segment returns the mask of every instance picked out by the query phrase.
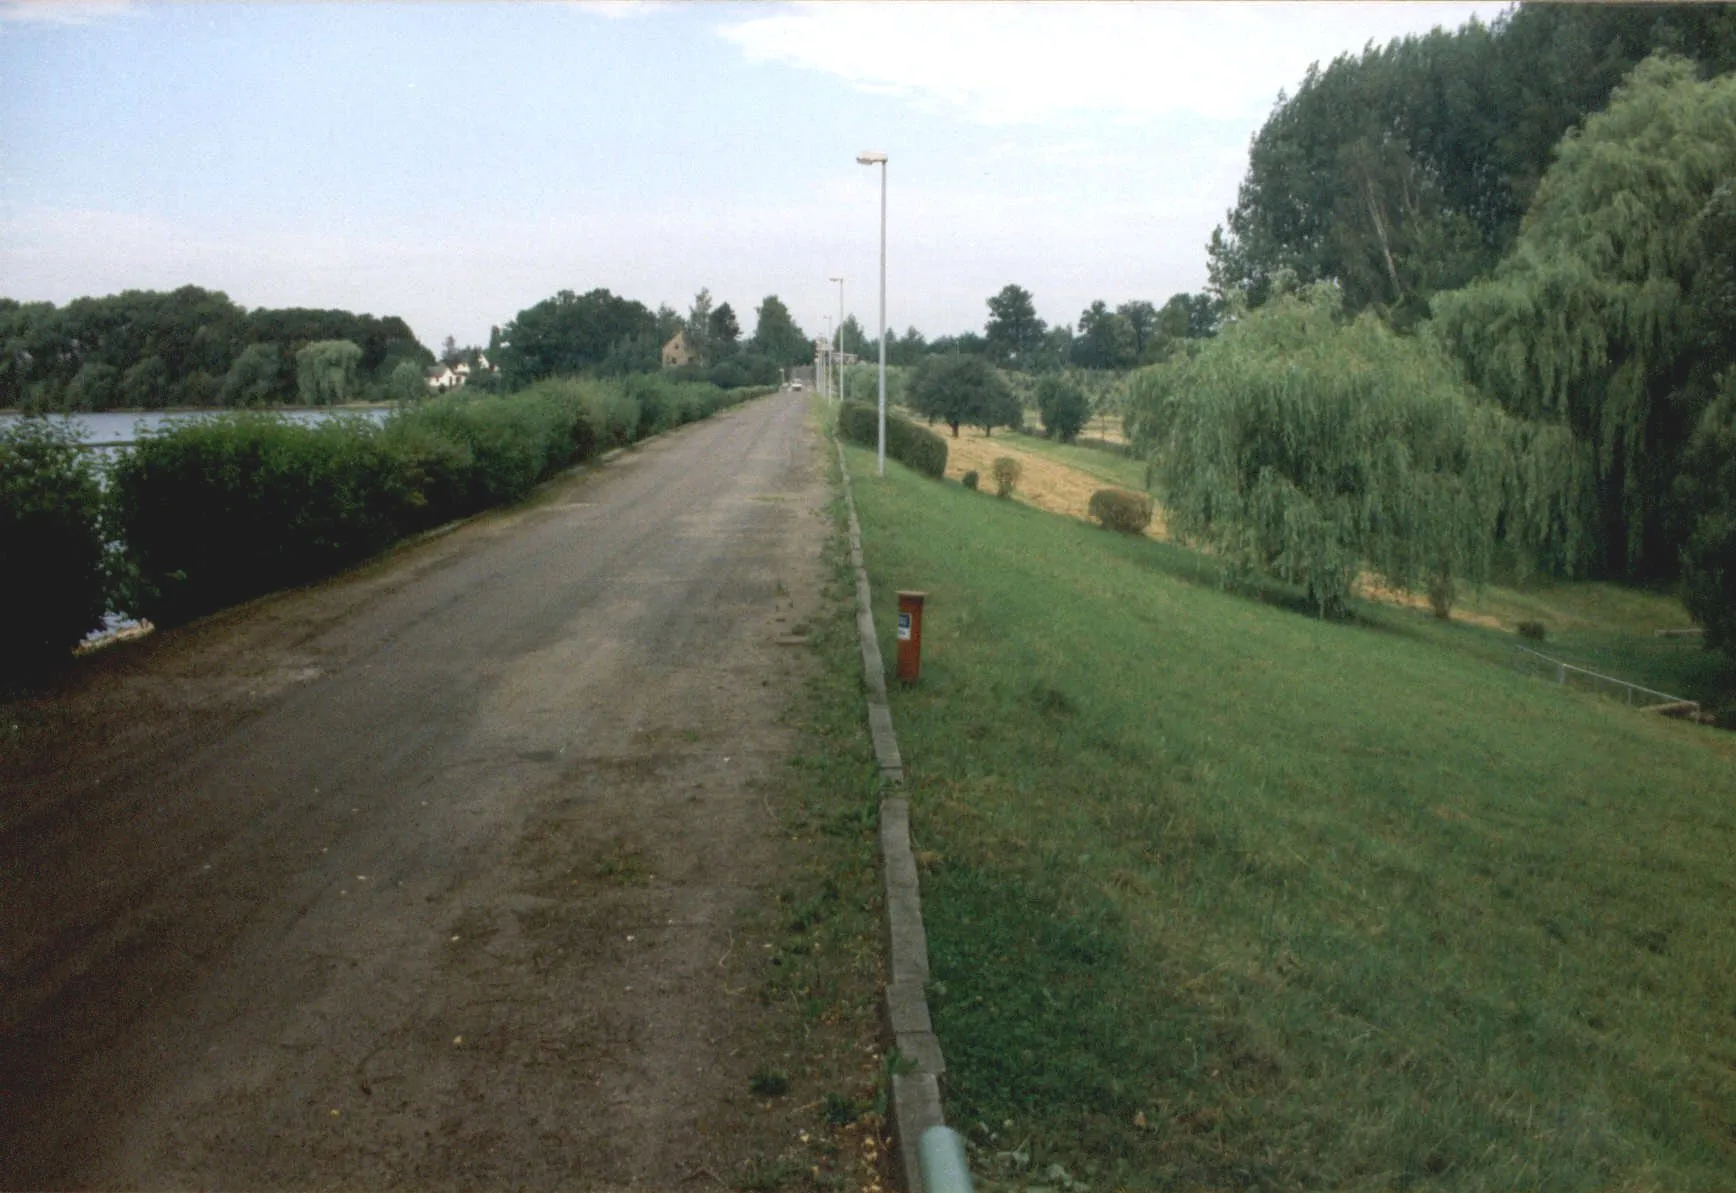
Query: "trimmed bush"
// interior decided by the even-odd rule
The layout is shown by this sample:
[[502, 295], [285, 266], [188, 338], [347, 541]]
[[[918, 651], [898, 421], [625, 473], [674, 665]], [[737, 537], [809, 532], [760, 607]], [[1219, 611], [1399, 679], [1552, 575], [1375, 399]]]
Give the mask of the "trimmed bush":
[[1105, 528], [1129, 534], [1142, 534], [1150, 524], [1152, 517], [1152, 504], [1148, 495], [1118, 488], [1107, 488], [1096, 491], [1091, 497], [1088, 508], [1089, 515]]
[[[944, 476], [948, 448], [943, 438], [902, 418], [888, 413], [886, 420], [886, 453], [919, 472], [937, 479]], [[878, 443], [878, 408], [863, 403], [845, 402], [840, 405], [838, 429], [845, 439], [871, 447]]]
[[98, 625], [105, 608], [104, 555], [101, 521], [102, 499], [95, 468], [70, 429], [38, 419], [22, 419], [0, 427], [0, 605], [0, 683], [34, 679], [58, 659], [63, 659], [84, 634]]
[[1082, 390], [1064, 377], [1050, 375], [1042, 378], [1036, 388], [1036, 401], [1042, 423], [1049, 437], [1065, 443], [1074, 443], [1090, 414], [1090, 402]]
[[398, 410], [382, 427], [365, 418], [340, 418], [309, 426], [269, 415], [232, 415], [165, 427], [140, 439], [114, 466], [110, 496], [116, 530], [126, 543], [137, 571], [136, 612], [170, 624], [282, 586], [310, 581], [368, 556], [407, 533], [524, 497], [539, 481], [602, 450], [625, 445], [648, 433], [700, 418], [764, 391], [720, 391], [707, 383], [680, 383], [656, 376], [614, 381], [548, 379], [510, 396], [452, 394]]
[[378, 551], [398, 535], [403, 513], [412, 504], [400, 470], [378, 426], [363, 418], [336, 418], [314, 425], [297, 424], [274, 415], [234, 414], [177, 425], [146, 434], [117, 459], [110, 476], [110, 504], [116, 528], [138, 568], [140, 608], [133, 611], [170, 624], [266, 591], [319, 576]]
[[1016, 459], [1009, 457], [997, 457], [992, 464], [992, 474], [995, 481], [997, 496], [1001, 498], [1007, 498], [1011, 496], [1022, 473], [1022, 467]]
[[975, 470], [971, 470], [964, 473], [961, 479], [961, 483], [967, 488], [973, 491], [978, 489], [980, 480], [979, 473]]

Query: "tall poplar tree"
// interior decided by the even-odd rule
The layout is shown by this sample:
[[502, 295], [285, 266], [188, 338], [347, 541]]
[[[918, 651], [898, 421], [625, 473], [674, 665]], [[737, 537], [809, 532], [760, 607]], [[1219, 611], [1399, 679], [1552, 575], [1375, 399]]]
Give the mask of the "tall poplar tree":
[[1585, 501], [1606, 573], [1638, 577], [1674, 573], [1679, 535], [1671, 530], [1669, 500], [1686, 442], [1715, 391], [1718, 374], [1736, 358], [1736, 305], [1730, 293], [1736, 258], [1736, 75], [1701, 81], [1689, 61], [1656, 56], [1637, 67], [1604, 111], [1564, 139], [1526, 218], [1519, 240], [1492, 278], [1434, 299], [1435, 324], [1474, 382], [1514, 414], [1567, 427], [1585, 452], [1593, 482]]

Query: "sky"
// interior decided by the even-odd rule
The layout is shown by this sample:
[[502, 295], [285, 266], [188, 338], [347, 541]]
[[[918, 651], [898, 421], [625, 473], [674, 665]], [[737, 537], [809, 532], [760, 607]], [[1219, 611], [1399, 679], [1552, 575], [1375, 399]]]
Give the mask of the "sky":
[[886, 153], [887, 324], [933, 336], [982, 329], [988, 297], [1010, 282], [1028, 289], [1045, 321], [1072, 324], [1092, 301], [1163, 300], [1206, 285], [1206, 242], [1235, 200], [1251, 137], [1311, 65], [1410, 33], [1496, 19], [1505, 5], [1455, 3], [904, 4], [408, 3], [168, 4], [102, 0], [0, 0], [0, 296], [30, 301], [202, 285], [252, 307], [331, 307], [405, 318], [424, 344], [486, 344], [491, 327], [562, 290], [598, 289], [686, 312], [700, 287], [734, 308], [746, 333], [764, 296], [778, 294], [808, 333], [823, 334], [843, 302], [872, 335], [878, 325], [881, 169], [856, 163], [862, 150]]

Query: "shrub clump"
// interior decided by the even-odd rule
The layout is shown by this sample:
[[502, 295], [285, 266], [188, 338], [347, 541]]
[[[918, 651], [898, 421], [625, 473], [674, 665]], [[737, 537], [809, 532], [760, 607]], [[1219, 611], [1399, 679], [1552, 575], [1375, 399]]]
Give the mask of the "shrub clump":
[[339, 418], [309, 426], [271, 415], [236, 414], [163, 428], [142, 438], [116, 462], [109, 495], [116, 527], [137, 567], [136, 613], [172, 623], [284, 586], [309, 581], [367, 557], [407, 533], [521, 498], [543, 479], [598, 452], [704, 416], [755, 394], [657, 378], [608, 380], [548, 379], [512, 395], [451, 395], [399, 410], [381, 427], [364, 418]]
[[993, 461], [991, 470], [996, 486], [997, 497], [1006, 498], [1011, 496], [1022, 474], [1022, 468], [1019, 462], [1011, 457], [998, 457]]
[[[948, 448], [943, 438], [889, 412], [886, 418], [886, 453], [919, 472], [937, 479], [944, 476]], [[878, 408], [864, 403], [845, 402], [840, 405], [839, 431], [846, 440], [872, 447], [878, 443]]]
[[101, 519], [102, 497], [94, 467], [70, 428], [29, 417], [0, 428], [0, 577], [0, 683], [34, 679], [57, 659], [64, 658], [83, 635], [98, 625], [105, 608], [104, 546]]
[[1104, 528], [1130, 534], [1142, 534], [1150, 524], [1152, 517], [1152, 504], [1148, 495], [1119, 488], [1106, 488], [1096, 491], [1091, 497], [1088, 508], [1089, 516], [1098, 521]]
[[1079, 387], [1063, 377], [1048, 375], [1039, 380], [1036, 390], [1036, 401], [1043, 426], [1050, 437], [1064, 443], [1073, 443], [1090, 415], [1090, 401]]
[[969, 470], [962, 475], [961, 482], [967, 489], [974, 491], [978, 489], [980, 480], [979, 473], [975, 470]]
[[397, 536], [410, 501], [404, 477], [379, 427], [363, 418], [335, 418], [316, 425], [296, 424], [273, 414], [232, 414], [147, 433], [116, 461], [110, 479], [110, 501], [116, 527], [139, 571], [138, 613], [166, 623], [182, 620], [270, 590], [310, 579], [377, 552]]
[[1547, 636], [1547, 629], [1543, 622], [1536, 620], [1525, 620], [1519, 622], [1516, 627], [1518, 634], [1527, 639], [1539, 642], [1545, 641]]

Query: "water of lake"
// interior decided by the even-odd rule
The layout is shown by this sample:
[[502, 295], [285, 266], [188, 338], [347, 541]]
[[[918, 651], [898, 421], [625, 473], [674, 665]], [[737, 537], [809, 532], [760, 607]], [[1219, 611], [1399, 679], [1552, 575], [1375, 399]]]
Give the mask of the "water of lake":
[[[47, 416], [51, 421], [72, 426], [83, 442], [92, 447], [125, 445], [136, 439], [142, 432], [177, 422], [213, 417], [218, 411], [119, 411]], [[387, 408], [311, 409], [278, 410], [281, 416], [296, 422], [313, 423], [344, 415], [362, 415], [382, 422], [391, 411]], [[0, 413], [0, 426], [24, 416], [10, 413]]]

